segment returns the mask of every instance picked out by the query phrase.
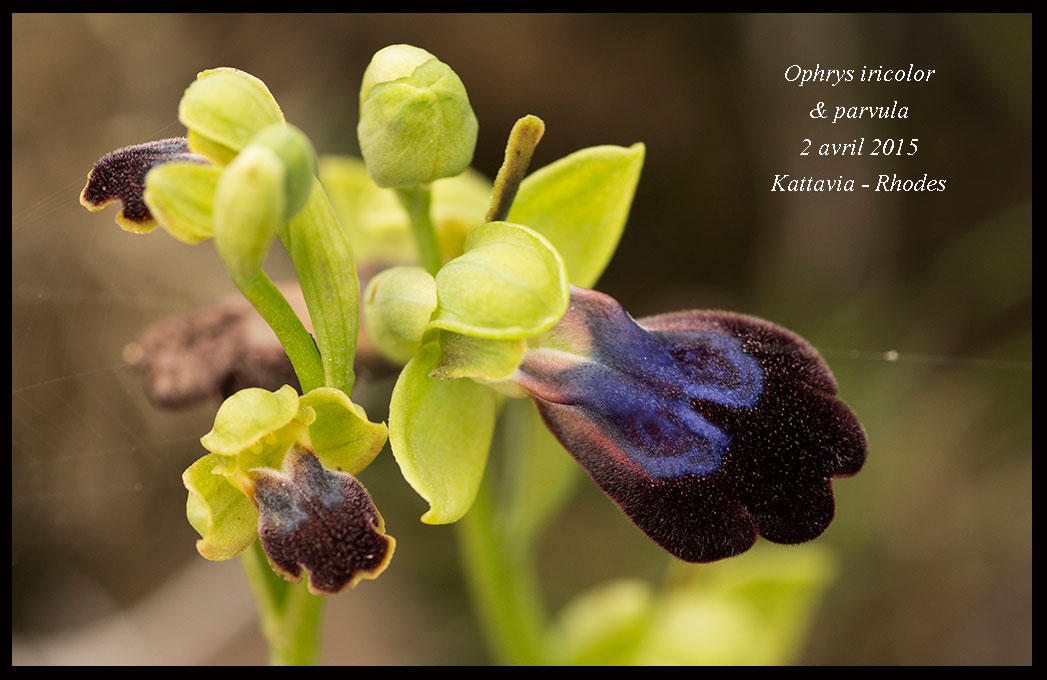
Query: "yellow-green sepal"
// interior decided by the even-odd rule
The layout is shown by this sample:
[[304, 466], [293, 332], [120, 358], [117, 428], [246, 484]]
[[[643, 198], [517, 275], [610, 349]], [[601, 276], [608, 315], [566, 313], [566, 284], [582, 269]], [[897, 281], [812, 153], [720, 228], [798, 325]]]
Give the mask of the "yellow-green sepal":
[[201, 71], [195, 80], [186, 90], [179, 104], [179, 120], [189, 131], [189, 148], [219, 164], [227, 163], [232, 159], [228, 152], [240, 152], [255, 135], [270, 125], [285, 121], [280, 107], [264, 83], [256, 77], [237, 69], [225, 67]]
[[225, 476], [214, 468], [224, 466], [228, 458], [220, 454], [212, 453], [201, 457], [183, 473], [182, 478], [188, 493], [186, 510], [189, 522], [201, 536], [196, 545], [198, 552], [207, 559], [217, 561], [230, 559], [246, 549], [258, 536], [258, 510], [248, 496], [231, 484]]
[[645, 148], [641, 142], [628, 147], [606, 145], [579, 150], [533, 173], [522, 181], [508, 216], [510, 222], [524, 224], [545, 236], [563, 258], [571, 283], [590, 289], [607, 266], [617, 247], [627, 219], [644, 160]]
[[398, 379], [391, 398], [389, 421], [389, 438], [393, 453], [404, 477], [420, 496], [431, 505], [421, 519], [425, 524], [440, 524], [455, 522], [468, 511], [476, 497], [483, 476], [494, 427], [497, 396], [494, 391], [471, 380], [440, 380], [429, 377], [440, 359], [440, 346], [434, 341], [423, 346], [404, 368]]
[[364, 409], [351, 401], [345, 393], [333, 387], [321, 387], [311, 391], [299, 399], [300, 405], [310, 407], [315, 413], [315, 419], [308, 427], [309, 437], [318, 458], [327, 469], [356, 475], [369, 465], [382, 449], [388, 435], [386, 424], [370, 422]]
[[214, 232], [213, 214], [215, 190], [222, 171], [217, 166], [186, 162], [172, 162], [152, 168], [146, 176], [145, 183], [144, 200], [157, 222], [176, 239], [189, 244], [195, 244], [212, 237]]
[[564, 264], [554, 247], [541, 235], [527, 227], [506, 222], [491, 222], [473, 230], [466, 239], [464, 254], [447, 263], [436, 276], [438, 299], [438, 308], [428, 326], [474, 337], [501, 340], [515, 340], [540, 334], [553, 326], [565, 313], [569, 298], [569, 286]]

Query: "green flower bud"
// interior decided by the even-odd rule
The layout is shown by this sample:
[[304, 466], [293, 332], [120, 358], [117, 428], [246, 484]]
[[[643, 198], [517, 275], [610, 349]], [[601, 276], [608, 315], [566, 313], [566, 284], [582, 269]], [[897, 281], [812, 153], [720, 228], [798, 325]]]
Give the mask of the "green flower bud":
[[423, 50], [404, 45], [397, 45], [380, 50], [373, 58], [365, 73], [361, 93], [361, 107], [358, 134], [362, 153], [372, 179], [380, 186], [390, 188], [406, 188], [459, 174], [471, 163], [479, 127], [462, 81], [451, 68]]
[[216, 248], [234, 281], [243, 281], [251, 278], [259, 272], [269, 247], [286, 215], [285, 184], [284, 165], [275, 152], [261, 145], [252, 145], [239, 154], [225, 170], [218, 181], [214, 204], [214, 236]]
[[271, 150], [276, 154], [284, 165], [286, 198], [284, 219], [289, 220], [300, 212], [309, 196], [316, 173], [316, 156], [314, 148], [307, 136], [298, 128], [291, 125], [277, 123], [264, 129], [251, 140], [250, 146], [261, 146]]
[[401, 266], [384, 270], [371, 279], [364, 296], [364, 315], [367, 332], [378, 349], [384, 356], [398, 363], [405, 363], [420, 348], [422, 336], [437, 305], [436, 283], [432, 276], [422, 268]]

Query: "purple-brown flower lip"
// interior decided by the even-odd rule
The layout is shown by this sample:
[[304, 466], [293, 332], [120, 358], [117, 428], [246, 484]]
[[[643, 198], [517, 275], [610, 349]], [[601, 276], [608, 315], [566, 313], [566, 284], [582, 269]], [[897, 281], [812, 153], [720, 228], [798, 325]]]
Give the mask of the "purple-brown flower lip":
[[530, 351], [519, 368], [518, 384], [530, 393], [550, 430], [637, 526], [673, 554], [687, 561], [706, 562], [741, 553], [753, 545], [757, 534], [779, 543], [799, 543], [819, 536], [834, 517], [831, 478], [857, 473], [865, 460], [865, 435], [853, 414], [836, 396], [836, 384], [825, 363], [808, 343], [792, 333], [766, 321], [728, 312], [690, 311], [633, 320], [610, 296], [572, 287], [571, 305], [546, 346]]

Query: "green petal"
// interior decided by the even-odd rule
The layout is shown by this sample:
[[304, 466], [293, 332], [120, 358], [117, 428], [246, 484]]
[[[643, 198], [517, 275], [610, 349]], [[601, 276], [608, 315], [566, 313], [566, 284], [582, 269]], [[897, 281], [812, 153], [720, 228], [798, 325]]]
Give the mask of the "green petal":
[[[247, 73], [234, 68], [218, 68], [201, 72], [187, 89], [179, 105], [179, 120], [190, 130], [189, 143], [192, 151], [206, 155], [224, 147], [239, 152], [260, 131], [272, 124], [285, 121], [278, 104], [262, 81]], [[220, 157], [208, 156], [216, 162], [223, 163], [230, 159]]]
[[200, 439], [203, 446], [211, 452], [226, 455], [235, 455], [250, 448], [259, 448], [267, 437], [290, 423], [299, 412], [299, 398], [295, 389], [286, 384], [275, 393], [259, 388], [249, 388], [239, 391], [225, 400], [218, 410], [212, 430]]
[[528, 228], [505, 222], [492, 222], [476, 229], [467, 236], [464, 254], [445, 265], [436, 276], [439, 305], [429, 326], [475, 337], [509, 340], [531, 337], [551, 328], [565, 312], [568, 302], [568, 281], [562, 260], [546, 239]]
[[311, 391], [300, 399], [301, 404], [312, 408], [317, 416], [309, 426], [309, 436], [318, 457], [326, 468], [355, 475], [368, 466], [381, 450], [387, 438], [387, 429], [384, 424], [370, 422], [363, 408], [353, 403], [345, 393], [335, 388], [321, 387]]
[[151, 212], [164, 229], [177, 239], [189, 244], [198, 243], [213, 236], [213, 208], [215, 192], [221, 169], [215, 166], [184, 162], [173, 162], [156, 167], [147, 174], [144, 199]]
[[592, 287], [606, 267], [615, 251], [626, 222], [644, 159], [645, 147], [640, 142], [628, 148], [608, 145], [582, 149], [535, 172], [523, 180], [508, 216], [510, 222], [527, 225], [547, 238], [563, 258], [571, 283], [588, 288]]
[[437, 380], [429, 377], [440, 356], [439, 344], [431, 343], [422, 348], [402, 371], [393, 392], [390, 405], [389, 432], [391, 447], [405, 479], [432, 506], [420, 519], [429, 524], [451, 523], [460, 519], [473, 503], [482, 480], [495, 420], [496, 394], [491, 389], [469, 380]]
[[188, 491], [187, 516], [191, 524], [202, 537], [196, 544], [198, 552], [205, 558], [218, 561], [232, 558], [248, 547], [258, 536], [258, 510], [247, 496], [228, 482], [226, 478], [215, 470], [216, 465], [223, 465], [228, 459], [218, 454], [208, 454], [198, 460], [183, 473], [183, 483]]
[[482, 338], [475, 338], [441, 330], [438, 337], [442, 356], [429, 377], [441, 379], [470, 378], [482, 381], [502, 381], [510, 377], [522, 361], [526, 348], [526, 342], [522, 340], [493, 340]]

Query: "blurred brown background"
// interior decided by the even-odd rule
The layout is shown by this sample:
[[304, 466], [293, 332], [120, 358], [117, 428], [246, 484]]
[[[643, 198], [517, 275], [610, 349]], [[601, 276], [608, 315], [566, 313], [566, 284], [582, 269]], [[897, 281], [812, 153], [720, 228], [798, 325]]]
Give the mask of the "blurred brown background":
[[[264, 79], [285, 111], [323, 153], [356, 153], [357, 88], [371, 54], [387, 44], [405, 42], [424, 47], [455, 68], [465, 83], [482, 127], [474, 165], [490, 177], [497, 170], [512, 121], [533, 112], [548, 124], [536, 167], [589, 144], [646, 142], [647, 161], [622, 245], [600, 285], [636, 316], [689, 307], [725, 308], [762, 316], [797, 331], [822, 350], [870, 437], [869, 463], [858, 477], [837, 482], [838, 517], [820, 541], [837, 550], [841, 575], [821, 610], [801, 662], [812, 664], [1031, 664], [1031, 16], [512, 15], [366, 16], [13, 15], [12, 20], [12, 572], [13, 662], [18, 663], [260, 663], [266, 659], [237, 563], [208, 564], [195, 553], [179, 474], [202, 453], [196, 439], [210, 428], [215, 403], [180, 412], [155, 411], [122, 357], [123, 347], [150, 323], [233, 292], [210, 245], [187, 248], [159, 232], [140, 238], [122, 232], [114, 223], [115, 208], [93, 216], [76, 202], [88, 170], [97, 158], [120, 146], [184, 134], [175, 111], [182, 91], [202, 68], [233, 65]], [[420, 525], [425, 505], [402, 481], [387, 451], [363, 476], [400, 545], [387, 574], [331, 601], [324, 657], [328, 663], [485, 663], [487, 659], [460, 582], [453, 528]], [[542, 564], [544, 586], [552, 606], [603, 580], [629, 575], [660, 579], [666, 560], [591, 484], [585, 484], [547, 537]], [[773, 175], [874, 178], [880, 173], [947, 179], [945, 193], [771, 194]], [[782, 77], [787, 68], [909, 67], [937, 69], [930, 83], [795, 86]], [[920, 139], [914, 157], [801, 157], [802, 141], [841, 142], [865, 136]], [[812, 121], [806, 113], [816, 104], [891, 105], [909, 106], [908, 120]], [[356, 395], [378, 419], [386, 380]], [[290, 268], [275, 255], [270, 267], [275, 279]]]

